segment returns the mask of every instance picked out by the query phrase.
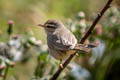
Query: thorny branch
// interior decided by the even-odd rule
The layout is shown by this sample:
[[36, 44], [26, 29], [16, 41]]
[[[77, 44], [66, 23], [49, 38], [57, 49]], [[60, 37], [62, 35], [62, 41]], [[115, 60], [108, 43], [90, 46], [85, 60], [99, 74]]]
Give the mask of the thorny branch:
[[[89, 29], [85, 35], [81, 40], [80, 43], [84, 43], [85, 41], [91, 34], [96, 25], [99, 21], [103, 15], [107, 10], [109, 7], [110, 9], [110, 4], [111, 4], [113, 0], [108, 0], [107, 4], [105, 6], [98, 15]], [[73, 54], [71, 55], [70, 56], [65, 62], [64, 61], [63, 68], [61, 68], [59, 67], [58, 71], [54, 74], [50, 80], [56, 80], [60, 74], [64, 69], [70, 62], [75, 55], [76, 55], [77, 51]]]

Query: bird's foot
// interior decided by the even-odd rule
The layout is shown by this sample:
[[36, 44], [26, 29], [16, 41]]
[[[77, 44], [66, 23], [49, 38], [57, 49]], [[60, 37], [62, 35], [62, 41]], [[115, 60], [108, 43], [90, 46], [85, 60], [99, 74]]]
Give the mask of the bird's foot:
[[63, 69], [63, 63], [62, 65], [60, 62], [59, 67]]
[[60, 61], [59, 67], [63, 69], [62, 58]]
[[76, 53], [76, 56], [79, 57], [79, 55], [80, 54]]

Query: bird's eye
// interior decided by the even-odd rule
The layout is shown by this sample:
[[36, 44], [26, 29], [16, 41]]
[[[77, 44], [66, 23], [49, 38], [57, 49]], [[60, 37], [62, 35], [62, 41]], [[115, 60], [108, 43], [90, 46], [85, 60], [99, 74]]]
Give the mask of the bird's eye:
[[45, 27], [50, 28], [55, 28], [55, 26], [53, 25], [48, 25]]

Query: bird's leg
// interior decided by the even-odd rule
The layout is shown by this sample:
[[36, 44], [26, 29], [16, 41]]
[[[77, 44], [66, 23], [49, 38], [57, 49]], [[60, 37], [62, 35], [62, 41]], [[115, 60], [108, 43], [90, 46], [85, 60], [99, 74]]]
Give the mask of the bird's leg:
[[79, 57], [79, 55], [80, 54], [76, 53], [76, 56]]
[[59, 63], [60, 68], [63, 68], [62, 60], [60, 60], [60, 65]]

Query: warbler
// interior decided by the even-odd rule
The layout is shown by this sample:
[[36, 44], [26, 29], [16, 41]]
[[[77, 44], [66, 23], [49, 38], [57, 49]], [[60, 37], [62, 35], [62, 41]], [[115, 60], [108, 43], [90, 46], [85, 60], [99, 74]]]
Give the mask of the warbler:
[[47, 42], [48, 48], [50, 53], [55, 59], [60, 60], [60, 64], [62, 61], [63, 60], [67, 59], [68, 56], [74, 53], [75, 53], [76, 50], [83, 51], [88, 53], [91, 49], [90, 45], [91, 46], [93, 45], [82, 44], [78, 44], [78, 42], [76, 38], [72, 33], [72, 32], [69, 31], [64, 25], [61, 21], [57, 20], [49, 20], [47, 21], [43, 24], [38, 24], [38, 26], [40, 26], [44, 28], [45, 32], [47, 35]]

